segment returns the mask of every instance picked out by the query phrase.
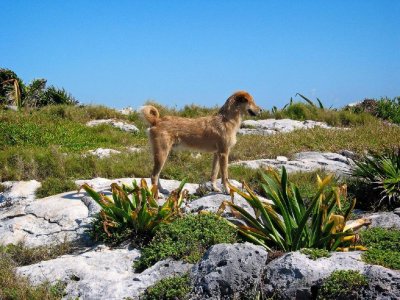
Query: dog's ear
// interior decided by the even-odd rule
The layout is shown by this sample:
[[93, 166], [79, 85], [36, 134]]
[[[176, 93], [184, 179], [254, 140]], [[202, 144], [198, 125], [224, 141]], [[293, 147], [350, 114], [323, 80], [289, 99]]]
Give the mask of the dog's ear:
[[239, 103], [245, 103], [249, 102], [249, 99], [245, 96], [247, 95], [239, 95], [236, 97], [236, 101], [239, 105]]

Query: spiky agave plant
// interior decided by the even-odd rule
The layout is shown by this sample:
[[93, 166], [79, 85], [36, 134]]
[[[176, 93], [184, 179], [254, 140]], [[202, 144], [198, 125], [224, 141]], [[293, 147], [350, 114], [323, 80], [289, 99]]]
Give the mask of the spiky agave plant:
[[389, 206], [400, 202], [400, 148], [396, 149], [383, 154], [372, 153], [374, 154], [364, 156], [361, 160], [355, 162], [355, 167], [352, 173], [354, 176], [366, 182], [371, 188], [379, 193], [378, 206], [382, 205], [386, 201]]
[[272, 200], [272, 204], [260, 200], [258, 196], [244, 183], [246, 193], [230, 185], [232, 196], [236, 192], [248, 202], [254, 211], [254, 215], [232, 202], [225, 201], [221, 206], [219, 212], [222, 213], [226, 207], [230, 207], [236, 217], [244, 223], [238, 225], [232, 222], [232, 226], [236, 227], [242, 235], [250, 241], [263, 246], [268, 250], [275, 249], [280, 249], [284, 251], [293, 251], [305, 248], [318, 248], [331, 250], [363, 249], [363, 247], [355, 246], [356, 236], [352, 229], [362, 225], [367, 221], [354, 222], [352, 225], [346, 226], [346, 222], [355, 204], [355, 199], [343, 215], [335, 214], [335, 207], [341, 208], [341, 196], [342, 190], [338, 187], [330, 187], [332, 175], [322, 179], [318, 176], [317, 183], [317, 190], [310, 205], [306, 206], [297, 186], [289, 182], [286, 170], [283, 166], [281, 176], [274, 170], [268, 170], [268, 174], [262, 174], [265, 182], [262, 186], [268, 198]]
[[138, 234], [142, 233], [147, 234], [152, 234], [155, 228], [162, 223], [167, 223], [172, 221], [181, 214], [181, 207], [188, 194], [187, 190], [182, 190], [186, 180], [181, 182], [180, 186], [176, 190], [172, 192], [162, 206], [157, 203], [157, 185], [149, 188], [145, 180], [142, 179], [139, 186], [134, 180], [132, 187], [124, 185], [120, 186], [115, 183], [111, 184], [112, 198], [95, 191], [86, 183], [81, 186], [101, 207], [100, 216], [103, 222], [103, 229], [110, 236], [109, 228], [129, 228]]

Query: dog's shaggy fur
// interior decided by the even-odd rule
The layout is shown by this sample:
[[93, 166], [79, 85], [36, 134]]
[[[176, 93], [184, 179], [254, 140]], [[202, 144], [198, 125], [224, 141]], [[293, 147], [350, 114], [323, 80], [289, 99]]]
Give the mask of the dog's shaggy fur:
[[159, 183], [159, 176], [170, 151], [174, 147], [181, 147], [214, 153], [214, 157], [212, 167], [211, 180], [212, 186], [215, 191], [220, 191], [216, 185], [219, 169], [221, 169], [222, 179], [222, 184], [226, 192], [229, 192], [228, 185], [228, 158], [230, 150], [236, 143], [236, 135], [241, 123], [243, 114], [257, 115], [261, 110], [255, 103], [251, 95], [244, 91], [239, 91], [230, 96], [216, 115], [191, 119], [173, 116], [160, 117], [158, 110], [152, 106], [143, 106], [141, 112], [150, 125], [149, 134], [151, 144], [154, 157], [154, 166], [151, 179], [153, 185]]

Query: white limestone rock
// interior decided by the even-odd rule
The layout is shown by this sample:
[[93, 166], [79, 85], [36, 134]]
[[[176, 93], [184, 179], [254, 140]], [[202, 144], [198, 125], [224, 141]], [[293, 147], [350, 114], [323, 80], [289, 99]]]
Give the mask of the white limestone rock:
[[87, 126], [91, 127], [96, 126], [102, 124], [108, 124], [114, 127], [121, 129], [122, 131], [131, 132], [137, 132], [140, 130], [134, 125], [126, 122], [113, 119], [101, 119], [99, 120], [93, 120], [86, 123]]
[[4, 186], [4, 192], [0, 193], [0, 203], [7, 201], [11, 203], [22, 201], [28, 202], [35, 199], [35, 193], [37, 189], [41, 187], [41, 183], [35, 180], [31, 180], [29, 181], [8, 181], [0, 183]]
[[232, 164], [235, 165], [240, 165], [254, 169], [270, 167], [279, 169], [283, 166], [285, 167], [288, 173], [299, 172], [309, 172], [318, 170], [322, 170], [340, 175], [346, 175], [350, 174], [353, 163], [351, 159], [337, 153], [323, 152], [302, 152], [294, 155], [293, 159], [285, 161], [286, 160], [278, 158], [276, 159], [263, 159], [244, 161], [239, 161]]
[[34, 285], [47, 281], [53, 283], [60, 280], [66, 284], [66, 291], [65, 299], [74, 299], [78, 297], [82, 299], [122, 299], [130, 297], [136, 299], [148, 287], [163, 278], [182, 274], [187, 272], [193, 265], [177, 261], [167, 260], [159, 262], [150, 268], [139, 274], [135, 272], [132, 266], [133, 261], [140, 257], [140, 252], [135, 249], [109, 249], [108, 247], [102, 246], [86, 252], [79, 254], [64, 255], [55, 259], [17, 268], [17, 274], [27, 276]]

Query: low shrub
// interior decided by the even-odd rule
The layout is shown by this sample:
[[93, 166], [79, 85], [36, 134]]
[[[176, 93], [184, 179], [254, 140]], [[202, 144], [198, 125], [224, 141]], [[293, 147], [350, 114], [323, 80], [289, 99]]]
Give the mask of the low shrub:
[[53, 195], [69, 191], [72, 191], [77, 189], [77, 187], [73, 181], [69, 179], [58, 178], [54, 177], [48, 177], [43, 181], [41, 182], [41, 186], [36, 192], [36, 197], [38, 198], [42, 198]]
[[319, 258], [328, 257], [330, 257], [330, 254], [328, 250], [322, 249], [308, 248], [304, 248], [300, 250], [301, 253], [306, 255], [309, 258], [313, 260], [315, 260]]
[[150, 243], [142, 249], [142, 255], [134, 264], [135, 269], [139, 271], [144, 270], [158, 261], [168, 258], [194, 263], [198, 261], [209, 247], [215, 244], [224, 243], [233, 243], [237, 241], [237, 237], [236, 230], [230, 226], [227, 221], [213, 214], [201, 214], [197, 215], [188, 215], [169, 224], [163, 224], [159, 227]]
[[[185, 181], [183, 181], [177, 190], [173, 191], [163, 204], [160, 207], [157, 202], [158, 192], [156, 184], [150, 189], [143, 178], [138, 186], [135, 180], [132, 187], [124, 185], [120, 186], [115, 183], [111, 184], [112, 198], [95, 191], [86, 183], [81, 187], [100, 205], [101, 210], [98, 216], [101, 220], [93, 223], [94, 227], [92, 232], [96, 232], [101, 228], [110, 237], [117, 233], [119, 237], [115, 240], [119, 240], [130, 233], [136, 243], [140, 243], [152, 237], [156, 228], [163, 223], [169, 223], [181, 215], [181, 207], [188, 193], [183, 188]], [[103, 226], [98, 226], [100, 221]], [[100, 234], [99, 237], [105, 236]]]
[[388, 121], [393, 123], [400, 124], [400, 97], [396, 97], [392, 99], [385, 97], [380, 99], [377, 103], [376, 116], [380, 118]]
[[187, 298], [187, 296], [191, 289], [190, 283], [190, 279], [188, 274], [183, 274], [185, 275], [179, 276], [169, 277], [161, 280], [152, 286], [146, 289], [145, 293], [143, 295], [140, 299], [145, 300], [182, 300]]
[[367, 262], [372, 264], [376, 264], [384, 266], [388, 268], [400, 270], [400, 230], [379, 228], [371, 228], [360, 233], [361, 241], [368, 249], [362, 256], [363, 260]]
[[361, 181], [361, 186], [365, 189], [364, 194], [369, 195], [368, 199], [372, 198], [378, 199], [371, 203], [367, 203], [372, 207], [376, 208], [382, 206], [382, 205], [390, 207], [397, 206], [400, 202], [400, 147], [399, 149], [385, 152], [387, 153], [382, 154], [372, 153], [374, 154], [364, 156], [361, 160], [355, 162], [356, 166], [353, 170], [352, 174]]
[[329, 277], [325, 279], [320, 289], [319, 288], [317, 299], [323, 300], [334, 299], [358, 299], [362, 296], [361, 289], [369, 284], [368, 283], [366, 276], [361, 274], [357, 271], [351, 270], [339, 270], [331, 273]]
[[245, 238], [254, 243], [263, 246], [268, 250], [275, 249], [280, 249], [284, 251], [294, 251], [303, 248], [318, 248], [332, 250], [347, 248], [360, 249], [364, 247], [355, 247], [353, 243], [356, 237], [351, 227], [345, 225], [355, 204], [355, 199], [352, 205], [342, 215], [335, 212], [341, 209], [341, 198], [344, 190], [338, 187], [331, 187], [332, 175], [322, 179], [317, 176], [317, 188], [309, 205], [305, 204], [297, 186], [289, 182], [286, 170], [283, 166], [281, 176], [275, 171], [271, 169], [263, 177], [266, 184], [261, 184], [268, 199], [272, 200], [273, 204], [261, 201], [253, 191], [245, 184], [246, 193], [233, 186], [230, 186], [232, 196], [236, 192], [247, 201], [254, 211], [254, 216], [241, 207], [232, 202], [224, 201], [219, 209], [220, 213], [224, 211], [226, 206], [230, 207], [236, 214], [237, 218], [246, 225], [239, 225], [232, 223]]

